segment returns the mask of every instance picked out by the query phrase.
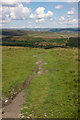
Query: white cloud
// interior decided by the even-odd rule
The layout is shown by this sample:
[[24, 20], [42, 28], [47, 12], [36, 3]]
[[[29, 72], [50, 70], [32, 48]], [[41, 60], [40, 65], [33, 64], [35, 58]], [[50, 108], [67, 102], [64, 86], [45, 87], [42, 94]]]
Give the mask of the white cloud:
[[78, 20], [73, 17], [69, 15], [63, 15], [65, 16], [61, 16], [59, 19], [59, 21], [57, 21], [59, 25], [60, 24], [63, 26], [67, 25], [69, 28], [69, 25], [74, 26], [78, 26]]
[[16, 0], [10, 0], [12, 1], [6, 0], [2, 0], [0, 1], [2, 5], [2, 6], [9, 7], [15, 7], [18, 3], [20, 1]]
[[0, 6], [0, 20], [2, 20], [2, 6]]
[[8, 20], [6, 19], [10, 18], [10, 8], [8, 7], [2, 7], [2, 20]]
[[43, 7], [38, 7], [35, 12], [36, 13], [32, 14], [34, 13], [30, 14], [30, 18], [35, 19], [36, 22], [42, 22], [46, 20], [44, 19], [52, 19], [53, 15], [53, 12], [49, 11], [46, 13], [45, 12], [45, 8]]
[[[28, 16], [30, 12], [30, 9], [26, 7], [22, 6], [24, 5], [20, 3], [18, 4], [16, 4], [18, 5], [14, 7], [10, 6], [12, 7], [8, 6], [10, 7], [6, 6], [3, 6], [2, 9], [2, 19], [6, 24], [6, 20], [8, 22], [9, 20], [9, 23], [11, 19], [16, 19], [14, 20], [19, 19], [27, 19]], [[1, 12], [1, 7], [0, 10]]]
[[1, 0], [1, 2], [5, 2], [3, 1], [8, 2], [15, 2], [13, 1], [18, 2], [32, 2], [30, 1], [35, 2], [79, 2], [79, 0], [66, 0], [68, 1], [64, 0]]
[[60, 5], [55, 6], [56, 9], [60, 9], [64, 6]]
[[79, 21], [77, 19], [73, 19], [72, 22], [74, 22], [74, 23]]
[[[68, 11], [67, 11], [66, 15], [63, 14], [63, 16], [60, 17], [61, 17], [56, 19], [53, 16], [54, 13], [51, 11], [48, 10], [48, 11], [45, 10], [45, 7], [39, 7], [36, 9], [34, 13], [32, 11], [30, 15], [30, 9], [28, 7], [23, 6], [23, 4], [21, 3], [21, 0], [10, 0], [11, 2], [9, 2], [9, 0], [3, 0], [2, 2], [3, 2], [3, 11], [2, 8], [0, 8], [0, 13], [1, 13], [1, 10], [3, 12], [3, 16], [2, 15], [3, 23], [7, 23], [10, 22], [12, 19], [14, 19], [13, 23], [15, 21], [16, 24], [16, 21], [18, 19], [18, 20], [23, 20], [26, 19], [26, 28], [27, 26], [32, 25], [32, 27], [35, 27], [36, 23], [39, 27], [44, 27], [44, 26], [47, 26], [50, 25], [51, 27], [54, 27], [54, 25], [52, 24], [54, 19], [54, 23], [56, 28], [57, 26], [59, 27], [60, 24], [62, 28], [63, 26], [67, 26], [67, 25], [69, 26], [69, 23], [70, 25], [74, 24], [74, 26], [77, 24], [77, 19], [75, 19], [75, 16], [77, 16], [75, 15], [76, 12], [75, 12], [75, 9], [73, 8]], [[57, 5], [57, 6], [55, 6], [56, 9], [59, 9], [63, 7], [62, 5]], [[43, 23], [43, 26], [41, 26], [41, 24], [38, 23]], [[63, 1], [67, 2], [70, 1], [70, 0], [67, 1], [63, 0]], [[7, 2], [3, 2], [3, 1], [7, 1]], [[25, 21], [20, 22], [22, 23], [22, 22], [25, 22]], [[31, 23], [27, 22], [30, 21]], [[1, 15], [0, 15], [0, 18], [1, 18]], [[22, 26], [22, 24], [19, 23]], [[60, 2], [59, 4], [61, 4]], [[18, 24], [17, 26], [19, 26]], [[14, 25], [12, 26], [13, 27]], [[35, 0], [37, 2], [36, 0]], [[51, 2], [49, 1], [49, 2]], [[18, 2], [20, 2], [18, 3]], [[27, 5], [27, 6], [29, 6]], [[58, 17], [58, 15], [57, 16]], [[30, 18], [28, 19], [28, 18]], [[47, 0], [46, 0], [47, 1]], [[56, 1], [56, 0], [55, 0]], [[28, 2], [28, 1], [27, 2]], [[30, 2], [30, 1], [29, 2]], [[61, 1], [60, 1], [61, 2]], [[74, 15], [73, 14], [74, 14]], [[75, 15], [75, 16], [74, 15]], [[0, 21], [1, 22], [1, 21]], [[18, 23], [18, 22], [17, 22]], [[33, 23], [32, 23], [33, 22]], [[44, 23], [43, 22], [44, 22]], [[12, 24], [11, 24], [12, 25]], [[8, 26], [8, 25], [7, 25]]]
[[15, 2], [16, 3], [4, 3], [6, 2], [2, 3], [2, 6], [9, 7], [15, 7], [19, 4]]
[[57, 19], [57, 23], [63, 25], [61, 26], [65, 26], [65, 25], [69, 27], [69, 25], [72, 26], [78, 26], [78, 22], [77, 18], [74, 18], [76, 17], [72, 15], [75, 14], [75, 9], [73, 7], [70, 12], [69, 10], [66, 15], [60, 17], [58, 21]]
[[16, 20], [24, 20], [28, 18], [35, 19], [36, 22], [42, 22], [46, 20], [44, 19], [48, 19], [52, 20], [53, 16], [53, 12], [49, 11], [46, 13], [45, 12], [45, 8], [43, 7], [38, 7], [35, 12], [36, 13], [31, 13], [30, 15], [30, 8], [24, 7], [23, 4], [19, 3], [18, 3], [14, 6], [11, 6], [12, 5], [13, 5], [14, 2], [11, 3], [13, 4], [10, 4], [10, 6], [8, 6], [6, 4], [2, 6], [4, 7], [0, 8], [0, 13], [2, 10], [2, 17], [3, 23], [11, 22], [9, 21], [13, 19]]
[[51, 17], [53, 16], [53, 12], [49, 11], [48, 11], [46, 15], [46, 17], [50, 18]]
[[2, 24], [0, 24], [0, 28], [2, 28]]
[[11, 19], [9, 18], [5, 20], [0, 20], [0, 23], [9, 23]]
[[44, 14], [44, 12], [45, 8], [43, 7], [39, 7], [36, 9], [36, 13], [39, 14]]
[[10, 9], [11, 13], [10, 14], [12, 19], [26, 19], [29, 14], [30, 10], [29, 8], [25, 7], [21, 4], [19, 4], [18, 7], [14, 7], [16, 8], [12, 7]]
[[35, 21], [38, 23], [39, 22], [44, 22], [46, 20], [43, 18]]
[[61, 20], [65, 20], [64, 16], [62, 16], [58, 19]]
[[36, 17], [36, 15], [34, 14], [30, 14], [30, 18], [35, 19]]
[[73, 7], [72, 10], [67, 12], [67, 14], [71, 15], [75, 13], [75, 9]]

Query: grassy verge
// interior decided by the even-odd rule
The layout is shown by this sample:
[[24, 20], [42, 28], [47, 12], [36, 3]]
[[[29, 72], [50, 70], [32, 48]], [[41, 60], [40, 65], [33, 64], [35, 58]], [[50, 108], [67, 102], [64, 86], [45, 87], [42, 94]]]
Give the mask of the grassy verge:
[[[77, 118], [78, 116], [78, 53], [76, 48], [59, 48], [57, 49], [53, 49], [45, 50], [45, 54], [40, 54], [41, 58], [42, 58], [43, 62], [47, 62], [48, 64], [41, 66], [46, 70], [48, 70], [48, 73], [43, 73], [45, 74], [38, 75], [32, 80], [30, 85], [28, 89], [30, 90], [27, 97], [26, 101], [24, 105], [24, 110], [23, 108], [22, 112], [25, 117], [40, 118]], [[27, 91], [27, 87], [26, 90], [24, 91]]]

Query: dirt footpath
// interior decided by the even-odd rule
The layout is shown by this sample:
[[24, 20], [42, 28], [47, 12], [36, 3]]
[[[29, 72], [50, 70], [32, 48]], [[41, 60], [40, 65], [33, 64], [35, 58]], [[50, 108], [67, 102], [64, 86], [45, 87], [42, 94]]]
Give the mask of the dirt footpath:
[[24, 91], [22, 91], [13, 99], [12, 103], [11, 103], [7, 106], [5, 106], [5, 111], [6, 111], [2, 116], [2, 118], [20, 118], [20, 113], [21, 115], [20, 111], [22, 107], [22, 105], [24, 102]]
[[[3, 109], [4, 113], [2, 116], [2, 118], [22, 118], [21, 111], [21, 109], [24, 107], [22, 106], [25, 101], [25, 97], [23, 96], [26, 96], [24, 90], [28, 85], [29, 87], [30, 82], [34, 77], [36, 75], [39, 75], [45, 73], [43, 72], [48, 72], [48, 70], [43, 71], [45, 70], [42, 68], [42, 64], [46, 64], [45, 65], [48, 63], [43, 63], [41, 59], [39, 57], [39, 59], [36, 63], [35, 69], [34, 69], [32, 73], [29, 77], [24, 83], [24, 89], [21, 90], [21, 92], [19, 92], [16, 96], [11, 102], [11, 103], [6, 106], [5, 105]], [[35, 72], [35, 75], [33, 73]]]

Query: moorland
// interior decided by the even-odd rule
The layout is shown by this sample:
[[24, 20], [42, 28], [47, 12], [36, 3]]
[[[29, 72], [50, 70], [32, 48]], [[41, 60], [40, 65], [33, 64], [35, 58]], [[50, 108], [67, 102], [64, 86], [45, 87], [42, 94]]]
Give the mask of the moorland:
[[[6, 113], [7, 109], [13, 110], [7, 105], [10, 105], [17, 96], [20, 97], [18, 100], [22, 98], [21, 97], [17, 95], [22, 91], [24, 91], [24, 97], [25, 99], [20, 110], [16, 113], [16, 105], [19, 101], [15, 101], [17, 102], [14, 107], [14, 113], [15, 117], [18, 112], [21, 113], [16, 117], [29, 118], [78, 118], [78, 62], [80, 61], [78, 57], [78, 37], [76, 32], [67, 33], [61, 32], [63, 33], [59, 32], [37, 31], [15, 30], [8, 30], [4, 29], [2, 32], [2, 85], [3, 107], [3, 116], [4, 118], [7, 114], [7, 117], [11, 117], [7, 111]], [[10, 113], [12, 112], [11, 110]]]

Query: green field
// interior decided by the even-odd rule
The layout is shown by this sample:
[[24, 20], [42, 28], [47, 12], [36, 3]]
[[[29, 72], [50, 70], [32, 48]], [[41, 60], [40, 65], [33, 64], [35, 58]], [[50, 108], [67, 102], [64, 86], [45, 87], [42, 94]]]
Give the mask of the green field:
[[3, 73], [2, 71], [3, 75], [2, 73], [3, 83], [3, 93], [7, 96], [5, 97], [10, 97], [10, 94], [9, 93], [14, 89], [15, 92], [16, 90], [27, 78], [33, 69], [35, 65], [36, 60], [37, 59], [33, 57], [34, 53], [37, 54], [35, 53], [37, 52], [35, 48], [33, 52], [33, 49], [27, 48], [9, 47], [3, 47], [2, 54], [2, 69]]
[[[3, 84], [2, 82], [3, 90], [3, 95], [7, 97], [7, 98], [10, 97], [10, 93], [14, 88], [14, 91], [17, 91], [18, 87], [25, 81], [32, 72], [36, 65], [36, 62], [39, 62], [41, 59], [42, 65], [41, 63], [41, 68], [43, 72], [41, 74], [33, 73], [35, 76], [31, 81], [30, 85], [29, 86], [25, 88], [25, 94], [26, 98], [22, 111], [21, 111], [24, 117], [41, 118], [78, 118], [78, 49], [76, 48], [61, 48], [47, 49], [20, 47], [3, 47], [2, 53], [2, 68]], [[28, 94], [28, 96], [26, 95], [27, 91], [29, 91]]]

